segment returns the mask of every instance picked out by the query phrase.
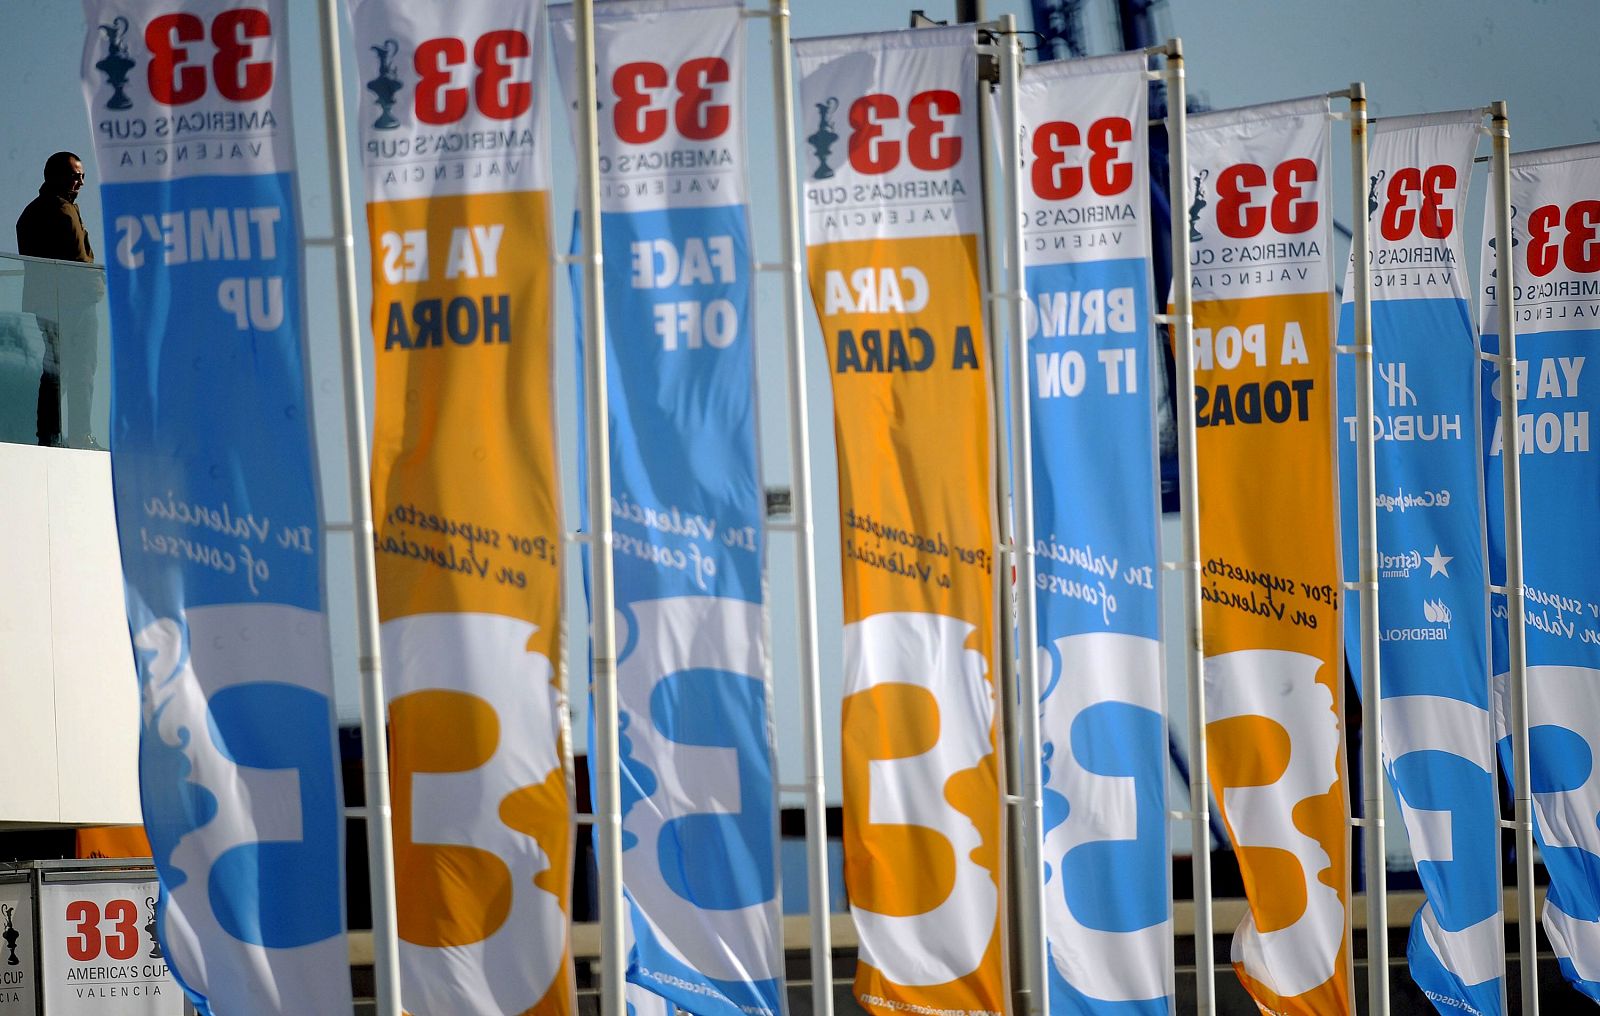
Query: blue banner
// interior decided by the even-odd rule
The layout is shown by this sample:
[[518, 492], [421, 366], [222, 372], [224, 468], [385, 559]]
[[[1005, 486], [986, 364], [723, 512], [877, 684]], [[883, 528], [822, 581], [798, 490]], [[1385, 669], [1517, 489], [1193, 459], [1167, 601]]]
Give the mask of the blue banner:
[[1041, 645], [1045, 879], [1051, 1011], [1078, 1014], [1168, 1013], [1172, 1004], [1173, 970], [1166, 791], [1167, 749], [1164, 682], [1161, 675], [1158, 532], [1159, 494], [1155, 454], [1154, 401], [1158, 387], [1150, 287], [1146, 82], [1143, 56], [1122, 56], [1027, 67], [1019, 91], [1024, 137], [1024, 238], [1037, 568], [1035, 596]]
[[[782, 1004], [782, 949], [777, 874], [777, 829], [763, 592], [764, 502], [757, 457], [749, 220], [745, 199], [742, 10], [735, 2], [667, 5], [656, 0], [597, 4], [596, 41], [601, 98], [602, 240], [606, 271], [607, 364], [623, 799], [623, 875], [634, 939], [628, 979], [689, 1011], [714, 1016], [778, 1013]], [[570, 46], [556, 46], [567, 95], [576, 95]], [[559, 39], [574, 40], [571, 8], [551, 9]]]
[[203, 1015], [347, 1011], [351, 1003], [344, 921], [342, 806], [320, 551], [321, 523], [304, 367], [300, 251], [281, 1], [241, 10], [223, 2], [87, 2], [83, 79], [102, 177], [112, 334], [112, 471], [129, 621], [141, 683], [140, 781], [145, 822], [162, 888], [157, 931], [173, 971]]
[[[1413, 920], [1408, 953], [1412, 976], [1442, 1014], [1505, 1012], [1496, 794], [1487, 667], [1487, 609], [1476, 403], [1477, 349], [1467, 302], [1461, 218], [1481, 116], [1467, 112], [1380, 120], [1372, 130], [1370, 148], [1371, 316], [1383, 749], [1386, 769], [1399, 801], [1426, 901]], [[1354, 358], [1341, 354], [1338, 379], [1343, 568], [1349, 582], [1360, 577], [1356, 459], [1356, 379]], [[1362, 669], [1360, 624], [1346, 621], [1347, 656], [1359, 690]], [[1353, 274], [1347, 274], [1340, 323], [1340, 344], [1353, 343]], [[1347, 619], [1357, 617], [1359, 594], [1347, 593]]]
[[[1600, 399], [1585, 368], [1590, 345], [1600, 339], [1600, 144], [1513, 155], [1511, 172], [1512, 242], [1509, 253], [1496, 250], [1492, 203], [1485, 214], [1480, 326], [1486, 353], [1500, 350], [1499, 300], [1507, 271], [1502, 252], [1514, 263], [1517, 368], [1514, 379], [1504, 378], [1498, 363], [1483, 363], [1484, 443], [1492, 578], [1505, 583], [1505, 537], [1502, 462], [1514, 438], [1520, 463], [1527, 693], [1535, 831], [1550, 883], [1542, 922], [1566, 978], [1582, 993], [1600, 1002], [1600, 770], [1593, 761], [1600, 756], [1600, 554], [1591, 535], [1600, 501], [1600, 465], [1592, 422], [1600, 413]], [[1512, 772], [1506, 597], [1492, 597], [1497, 730], [1503, 770]], [[1505, 434], [1503, 404], [1508, 383], [1519, 405], [1514, 437]]]

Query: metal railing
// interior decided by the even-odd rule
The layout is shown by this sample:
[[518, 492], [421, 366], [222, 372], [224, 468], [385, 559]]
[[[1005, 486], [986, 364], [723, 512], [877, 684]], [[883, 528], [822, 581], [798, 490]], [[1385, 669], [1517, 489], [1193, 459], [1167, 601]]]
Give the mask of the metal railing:
[[53, 445], [85, 449], [104, 449], [109, 443], [109, 338], [103, 265], [59, 261], [0, 252], [0, 442]]

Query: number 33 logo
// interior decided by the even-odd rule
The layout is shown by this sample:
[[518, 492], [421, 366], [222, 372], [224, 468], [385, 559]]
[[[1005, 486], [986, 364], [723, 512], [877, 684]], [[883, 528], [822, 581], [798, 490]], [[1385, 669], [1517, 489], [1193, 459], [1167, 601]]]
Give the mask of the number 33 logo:
[[979, 860], [992, 855], [998, 830], [989, 737], [993, 706], [980, 653], [963, 649], [973, 627], [965, 621], [927, 613], [878, 613], [846, 627], [847, 693], [843, 707], [846, 882], [860, 932], [862, 959], [898, 985], [936, 985], [963, 978], [979, 970], [996, 929], [998, 895], [994, 873]]
[[386, 675], [389, 679], [397, 883], [405, 888], [397, 899], [402, 952], [402, 987], [408, 1012], [527, 1012], [549, 993], [565, 957], [569, 824], [549, 660], [525, 648], [534, 626], [522, 620], [488, 615], [444, 613], [411, 616], [385, 622], [382, 633]]

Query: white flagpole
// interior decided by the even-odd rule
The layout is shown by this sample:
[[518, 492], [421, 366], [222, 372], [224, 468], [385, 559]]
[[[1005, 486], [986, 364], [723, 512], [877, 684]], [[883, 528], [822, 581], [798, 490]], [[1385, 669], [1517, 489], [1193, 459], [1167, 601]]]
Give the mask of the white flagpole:
[[1189, 696], [1190, 804], [1197, 1010], [1200, 1016], [1211, 1016], [1216, 1012], [1211, 872], [1210, 868], [1209, 785], [1204, 684], [1204, 651], [1201, 609], [1200, 557], [1194, 389], [1192, 287], [1189, 251], [1189, 190], [1187, 154], [1185, 69], [1180, 39], [1170, 39], [1165, 48], [1171, 225], [1173, 311], [1168, 321], [1173, 340], [1176, 380], [1175, 428], [1178, 441], [1180, 512], [1185, 629], [1184, 647]]
[[[331, 195], [344, 389], [344, 410], [356, 610], [368, 851], [373, 935], [376, 1008], [379, 1016], [401, 1016], [401, 1000], [386, 720], [387, 710], [381, 673], [379, 619], [375, 578], [370, 489], [370, 468], [362, 369], [362, 332], [357, 305], [354, 248], [345, 120], [342, 103], [343, 79], [338, 45], [339, 17], [335, 0], [319, 0], [321, 60]], [[324, 525], [325, 533], [345, 527]]]
[[814, 537], [806, 373], [801, 241], [798, 220], [796, 159], [792, 91], [792, 61], [787, 0], [769, 0], [769, 13], [778, 163], [781, 246], [787, 359], [792, 512], [795, 539], [799, 666], [805, 760], [805, 799], [812, 1004], [813, 1016], [833, 1016], [831, 942], [821, 691], [818, 650]]
[[1019, 790], [1017, 833], [1021, 841], [1011, 855], [1018, 865], [1009, 881], [1020, 941], [1015, 942], [1026, 1014], [1041, 1016], [1049, 1011], [1045, 979], [1046, 948], [1043, 909], [1042, 809], [1041, 780], [1042, 752], [1039, 713], [1038, 641], [1036, 612], [1033, 493], [1030, 409], [1024, 326], [1025, 282], [1023, 260], [1018, 90], [1021, 56], [1014, 14], [1000, 18], [1000, 186], [1004, 189], [1005, 226], [1003, 233], [1006, 267], [1004, 302], [1010, 354], [1011, 504], [1015, 575], [1016, 650], [1007, 663], [1015, 666], [1014, 705], [1017, 711]]
[[1502, 456], [1505, 528], [1505, 590], [1508, 606], [1507, 631], [1510, 668], [1511, 724], [1515, 840], [1517, 857], [1519, 962], [1523, 1016], [1537, 1016], [1539, 1009], [1537, 966], [1537, 921], [1535, 911], [1534, 847], [1527, 698], [1521, 505], [1519, 408], [1515, 391], [1514, 244], [1511, 221], [1509, 119], [1505, 100], [1491, 104], [1492, 171], [1491, 181], [1496, 233], [1496, 276], [1501, 282], [1497, 296], [1501, 398]]
[[598, 858], [601, 923], [601, 980], [600, 1003], [602, 1016], [625, 1016], [627, 956], [622, 871], [622, 834], [614, 600], [605, 317], [593, 0], [575, 0], [576, 57], [579, 194], [582, 246], [578, 259], [583, 269], [583, 326], [586, 417], [591, 605], [591, 663], [595, 740], [589, 750], [597, 787], [594, 822], [599, 834]]
[[1387, 1013], [1389, 1009], [1384, 780], [1381, 735], [1381, 676], [1378, 613], [1379, 595], [1376, 526], [1375, 442], [1373, 427], [1369, 220], [1363, 183], [1368, 177], [1368, 124], [1364, 83], [1356, 82], [1346, 93], [1350, 102], [1352, 186], [1353, 344], [1358, 429], [1356, 483], [1359, 506], [1358, 524], [1359, 618], [1363, 688], [1363, 825], [1367, 907], [1368, 1012]]
[[767, 0], [773, 44], [773, 105], [778, 133], [778, 212], [784, 282], [784, 329], [789, 368], [789, 483], [795, 538], [795, 594], [800, 625], [800, 721], [805, 739], [805, 820], [806, 910], [811, 923], [811, 1011], [818, 1016], [834, 1016], [834, 944], [829, 923], [829, 875], [827, 871], [827, 791], [822, 772], [822, 680], [816, 643], [816, 551], [811, 520], [811, 420], [806, 408], [805, 321], [797, 177], [795, 173], [794, 56], [789, 49], [789, 3], [785, 0]]
[[[989, 353], [992, 478], [995, 511], [992, 528], [996, 550], [995, 588], [990, 613], [996, 620], [994, 652], [994, 683], [998, 737], [998, 765], [1003, 853], [1001, 949], [1007, 994], [1014, 1001], [1027, 988], [1015, 985], [1015, 949], [1022, 909], [1011, 874], [1020, 863], [1018, 851], [1025, 838], [1019, 825], [1017, 790], [1027, 761], [1019, 753], [1017, 686], [1016, 594], [1012, 576], [1017, 559], [1010, 507], [1015, 496], [1006, 462], [1007, 447], [1001, 413], [1005, 404], [1004, 339], [1002, 242], [999, 238], [1005, 230], [995, 193], [995, 142], [988, 84], [983, 75], [982, 55], [992, 54], [1001, 59], [1000, 47], [982, 42], [976, 88], [983, 234], [981, 283], [984, 303], [983, 313]], [[998, 22], [973, 27], [991, 31]], [[969, 8], [964, 12], [976, 17], [982, 13]]]

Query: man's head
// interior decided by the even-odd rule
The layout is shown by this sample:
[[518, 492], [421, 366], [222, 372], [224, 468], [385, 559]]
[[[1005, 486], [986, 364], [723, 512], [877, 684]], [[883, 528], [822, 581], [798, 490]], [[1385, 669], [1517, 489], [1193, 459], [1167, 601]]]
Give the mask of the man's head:
[[62, 151], [49, 156], [44, 168], [44, 176], [45, 182], [50, 191], [70, 201], [75, 200], [85, 180], [82, 162], [76, 154]]

